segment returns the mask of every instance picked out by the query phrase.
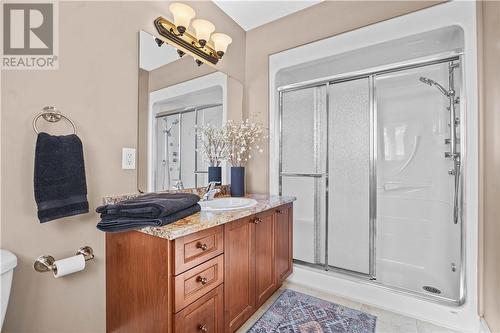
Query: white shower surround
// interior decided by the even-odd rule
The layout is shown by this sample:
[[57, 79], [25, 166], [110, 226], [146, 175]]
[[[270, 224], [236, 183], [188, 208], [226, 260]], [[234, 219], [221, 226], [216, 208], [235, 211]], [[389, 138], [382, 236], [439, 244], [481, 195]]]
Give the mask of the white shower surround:
[[[153, 162], [154, 121], [157, 110], [155, 110], [155, 106], [162, 101], [208, 89], [214, 87], [220, 87], [222, 90], [222, 120], [223, 124], [227, 122], [228, 116], [228, 76], [225, 74], [220, 72], [216, 72], [211, 74], [206, 75], [187, 81], [174, 85], [154, 91], [149, 94], [148, 111], [148, 133], [147, 142], [148, 146], [147, 159], [147, 176], [148, 192], [152, 191], [154, 187], [153, 167], [154, 161]], [[227, 170], [222, 176], [222, 182], [227, 184], [228, 174]], [[224, 162], [223, 168], [225, 168], [225, 164]]]
[[382, 308], [462, 331], [471, 332], [480, 332], [480, 322], [477, 310], [477, 261], [478, 229], [478, 128], [476, 4], [472, 1], [454, 1], [435, 6], [386, 21], [375, 24], [299, 47], [272, 55], [269, 60], [269, 76], [270, 98], [269, 102], [270, 118], [270, 175], [269, 184], [272, 195], [278, 193], [279, 142], [273, 134], [279, 132], [276, 83], [277, 74], [281, 69], [377, 44], [433, 30], [451, 26], [460, 26], [464, 33], [464, 48], [463, 65], [465, 69], [465, 84], [466, 126], [465, 133], [467, 138], [465, 166], [466, 174], [464, 181], [464, 218], [466, 238], [465, 247], [466, 299], [462, 306], [456, 307], [442, 305], [369, 283], [347, 279], [333, 273], [326, 274], [317, 270], [295, 266], [292, 281], [327, 291]]

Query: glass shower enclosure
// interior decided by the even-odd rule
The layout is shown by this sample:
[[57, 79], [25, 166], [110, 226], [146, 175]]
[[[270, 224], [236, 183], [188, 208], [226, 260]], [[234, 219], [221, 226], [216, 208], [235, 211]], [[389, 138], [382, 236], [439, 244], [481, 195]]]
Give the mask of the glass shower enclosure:
[[178, 186], [180, 181], [185, 188], [190, 188], [206, 186], [208, 182], [208, 165], [203, 160], [197, 150], [198, 142], [198, 138], [196, 132], [196, 126], [207, 125], [209, 124], [218, 127], [222, 127], [222, 104], [216, 103], [160, 112], [155, 117], [155, 141], [156, 157], [154, 173], [154, 191], [171, 190], [174, 186]]
[[291, 85], [279, 88], [280, 159], [279, 168], [279, 194], [297, 196], [294, 212], [294, 259], [296, 263], [345, 274], [371, 282], [436, 300], [459, 304], [464, 297], [463, 264], [463, 234], [461, 216], [461, 157], [459, 106], [461, 81], [460, 56], [452, 57], [395, 67], [389, 66], [370, 72], [342, 75], [318, 82]]

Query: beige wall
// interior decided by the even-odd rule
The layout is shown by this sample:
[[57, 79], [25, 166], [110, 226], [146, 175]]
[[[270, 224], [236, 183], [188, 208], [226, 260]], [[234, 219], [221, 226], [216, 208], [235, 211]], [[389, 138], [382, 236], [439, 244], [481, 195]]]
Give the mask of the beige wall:
[[480, 276], [481, 292], [481, 311], [492, 332], [500, 332], [500, 207], [499, 203], [500, 195], [500, 178], [498, 174], [500, 170], [500, 66], [499, 62], [500, 56], [500, 2], [486, 1], [482, 3], [482, 31], [483, 55], [482, 68], [480, 80], [482, 96], [481, 115], [481, 155], [482, 189], [481, 193], [482, 199], [482, 226], [481, 235], [482, 239], [480, 251], [482, 255], [480, 259], [483, 268]]
[[[61, 2], [59, 10], [60, 69], [53, 71], [2, 71], [1, 118], [1, 247], [9, 249], [18, 255], [19, 264], [15, 271], [13, 288], [3, 332], [48, 332], [55, 333], [80, 332], [84, 333], [105, 332], [105, 290], [104, 235], [95, 228], [98, 218], [94, 211], [104, 195], [136, 192], [136, 171], [121, 170], [121, 148], [137, 146], [138, 34], [139, 29], [151, 31], [153, 19], [157, 16], [168, 12], [168, 2], [111, 2]], [[91, 213], [41, 224], [37, 221], [33, 190], [33, 157], [36, 137], [31, 127], [33, 117], [43, 105], [54, 104], [75, 121], [84, 145], [88, 192]], [[196, 2], [191, 4], [204, 17], [216, 23], [218, 29], [232, 35], [235, 40], [221, 65], [222, 69], [240, 80], [244, 80], [244, 32], [211, 2]], [[31, 265], [37, 256], [47, 254], [60, 258], [71, 255], [81, 245], [92, 245], [96, 254], [96, 260], [89, 262], [86, 271], [56, 280], [48, 273], [43, 274], [35, 272]]]
[[[433, 5], [440, 1], [388, 1], [384, 2], [370, 1], [348, 1], [340, 2], [324, 1], [324, 2], [306, 9], [284, 18], [259, 27], [248, 32], [246, 36], [246, 67], [244, 116], [254, 121], [262, 122], [267, 127], [269, 122], [268, 101], [268, 59], [269, 55], [364, 26], [398, 16]], [[249, 163], [247, 183], [249, 191], [262, 193], [268, 191], [268, 150], [262, 154], [258, 155]]]

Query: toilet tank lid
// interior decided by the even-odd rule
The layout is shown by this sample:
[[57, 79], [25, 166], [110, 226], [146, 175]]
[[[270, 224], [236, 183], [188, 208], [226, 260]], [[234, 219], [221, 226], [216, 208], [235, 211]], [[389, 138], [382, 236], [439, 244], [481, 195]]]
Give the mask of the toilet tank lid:
[[0, 273], [3, 274], [8, 271], [11, 270], [17, 266], [17, 258], [13, 253], [9, 251], [4, 249], [0, 249]]

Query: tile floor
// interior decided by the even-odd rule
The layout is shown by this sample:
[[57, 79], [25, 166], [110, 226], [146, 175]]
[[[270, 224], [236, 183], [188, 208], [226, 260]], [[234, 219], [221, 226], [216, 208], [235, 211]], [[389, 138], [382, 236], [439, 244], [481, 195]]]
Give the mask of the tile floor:
[[459, 332], [438, 326], [412, 318], [408, 317], [367, 305], [341, 297], [305, 287], [295, 284], [285, 282], [285, 284], [260, 308], [257, 311], [236, 333], [243, 333], [247, 331], [264, 313], [272, 304], [280, 294], [281, 289], [287, 288], [342, 305], [369, 313], [378, 317], [377, 318], [376, 333], [459, 333]]

